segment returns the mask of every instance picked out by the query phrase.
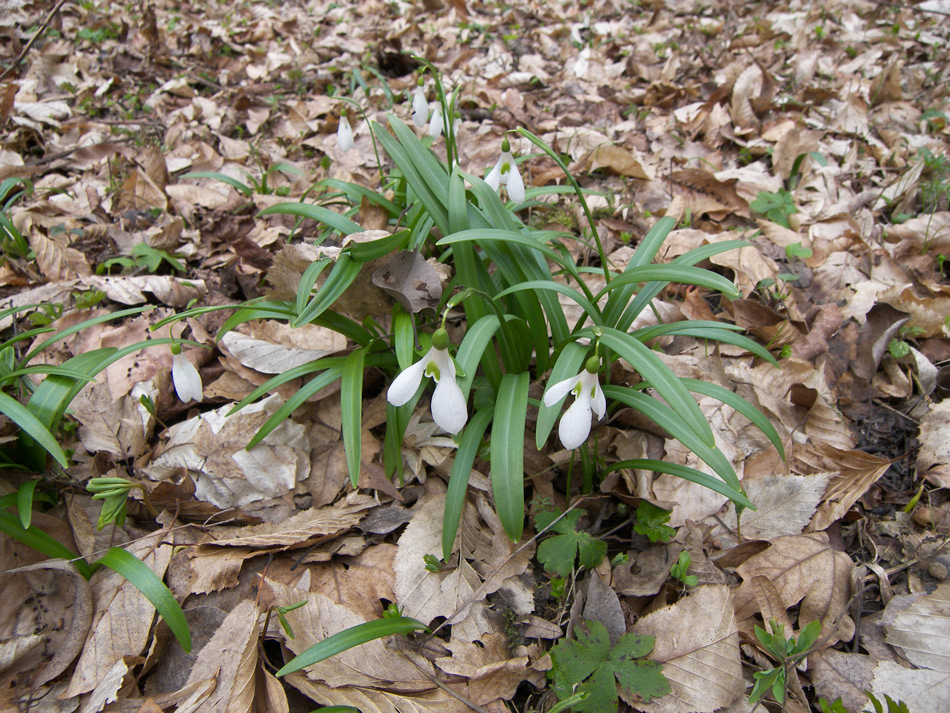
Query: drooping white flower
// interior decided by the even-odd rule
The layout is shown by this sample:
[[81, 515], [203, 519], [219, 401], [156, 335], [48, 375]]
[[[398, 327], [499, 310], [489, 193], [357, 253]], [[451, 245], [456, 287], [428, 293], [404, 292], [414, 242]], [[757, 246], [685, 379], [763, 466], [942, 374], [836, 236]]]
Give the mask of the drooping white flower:
[[416, 127], [421, 128], [426, 124], [429, 115], [428, 110], [428, 104], [421, 84], [416, 87], [412, 101], [412, 119]]
[[448, 351], [448, 336], [444, 329], [439, 329], [433, 335], [432, 346], [423, 358], [403, 371], [394, 380], [387, 391], [387, 400], [394, 406], [401, 406], [409, 401], [417, 391], [424, 375], [431, 378], [437, 383], [430, 405], [434, 422], [448, 433], [457, 434], [467, 421], [467, 407], [465, 398], [456, 381], [456, 370], [454, 362]]
[[573, 403], [562, 416], [559, 426], [559, 438], [566, 449], [572, 450], [585, 443], [591, 431], [592, 413], [597, 416], [598, 420], [602, 419], [606, 412], [606, 400], [598, 379], [598, 357], [592, 357], [580, 374], [557, 383], [549, 387], [543, 398], [544, 404], [549, 407], [554, 405], [571, 392], [575, 398]]
[[497, 162], [485, 179], [486, 183], [496, 191], [501, 184], [505, 185], [511, 200], [517, 203], [522, 203], [525, 198], [524, 184], [518, 171], [517, 166], [510, 151], [510, 145], [507, 139], [503, 139], [502, 152]]
[[180, 346], [178, 353], [173, 353], [172, 368], [172, 375], [174, 387], [178, 397], [184, 404], [193, 400], [198, 402], [202, 401], [202, 383], [198, 370], [180, 351]]
[[354, 147], [354, 136], [353, 131], [344, 112], [341, 116], [339, 122], [337, 134], [338, 146], [344, 152], [348, 151]]
[[[441, 103], [437, 103], [433, 112], [429, 125], [428, 134], [434, 138], [439, 136], [448, 129], [448, 123], [444, 120]], [[453, 123], [453, 133], [457, 134], [459, 129], [460, 119], [457, 113]]]

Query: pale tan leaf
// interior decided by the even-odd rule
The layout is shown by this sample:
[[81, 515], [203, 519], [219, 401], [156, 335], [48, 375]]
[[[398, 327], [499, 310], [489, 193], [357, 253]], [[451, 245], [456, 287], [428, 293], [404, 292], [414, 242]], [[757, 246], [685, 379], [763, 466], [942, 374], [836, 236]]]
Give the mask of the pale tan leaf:
[[830, 479], [822, 497], [822, 501], [806, 530], [810, 532], [824, 530], [834, 522], [842, 518], [850, 510], [851, 506], [871, 488], [890, 467], [892, 461], [858, 450], [840, 450], [826, 444], [818, 444], [814, 449], [802, 448], [795, 448], [795, 458], [800, 464], [807, 459], [817, 463], [820, 470], [830, 470]]
[[854, 654], [831, 649], [809, 656], [809, 674], [818, 695], [830, 701], [840, 698], [848, 711], [861, 711], [868, 700], [864, 692], [871, 689], [871, 684], [875, 662], [873, 657], [862, 654]]
[[632, 630], [636, 634], [653, 636], [656, 640], [653, 652], [647, 657], [663, 664], [663, 673], [672, 687], [670, 693], [648, 704], [632, 701], [628, 702], [647, 713], [708, 713], [731, 703], [744, 692], [744, 685], [736, 619], [727, 586], [702, 586], [675, 604], [656, 611], [639, 620]]
[[871, 690], [883, 703], [885, 694], [897, 701], [905, 701], [913, 713], [945, 713], [947, 704], [950, 699], [950, 677], [947, 672], [922, 669], [912, 670], [894, 662], [882, 661], [874, 668]]
[[151, 293], [160, 303], [180, 309], [208, 292], [205, 282], [199, 279], [180, 279], [166, 275], [110, 276], [90, 275], [79, 280], [85, 289], [93, 288], [103, 291], [109, 299], [124, 305], [137, 305], [145, 303], [148, 299], [144, 293]]
[[[443, 689], [434, 687], [418, 693], [404, 693], [353, 686], [334, 688], [308, 679], [301, 673], [294, 673], [284, 677], [287, 682], [309, 698], [322, 706], [344, 705], [356, 708], [363, 713], [471, 713], [472, 709], [459, 695], [455, 696]], [[453, 686], [447, 686], [448, 690], [453, 690]]]
[[755, 615], [759, 610], [752, 578], [763, 575], [775, 585], [787, 609], [801, 602], [798, 623], [801, 627], [815, 620], [821, 621], [823, 639], [827, 648], [839, 640], [849, 640], [853, 634], [854, 624], [847, 615], [851, 588], [850, 574], [853, 564], [847, 555], [830, 547], [827, 535], [823, 532], [775, 538], [770, 548], [753, 556], [736, 569], [744, 581], [733, 593], [737, 619], [741, 621]]
[[[89, 636], [75, 669], [66, 696], [74, 696], [96, 689], [113, 665], [125, 656], [137, 656], [142, 653], [148, 641], [156, 610], [145, 596], [129, 581], [111, 569], [101, 568], [90, 581], [95, 601], [95, 615]], [[127, 551], [140, 558], [161, 580], [171, 558], [172, 546], [159, 544], [165, 533], [160, 531], [155, 534], [129, 545]]]
[[[310, 348], [302, 348], [291, 346], [285, 342], [277, 342], [246, 335], [235, 331], [228, 332], [220, 341], [221, 345], [244, 366], [266, 374], [277, 374], [344, 349], [346, 345], [346, 338], [330, 329], [312, 325], [305, 325], [306, 330], [293, 330], [304, 331], [313, 338]], [[290, 332], [289, 328], [284, 327], [286, 332]]]
[[[755, 511], [744, 510], [741, 518], [741, 530], [743, 538], [769, 540], [779, 536], [800, 534], [811, 519], [831, 476], [827, 473], [806, 476], [786, 475], [773, 475], [744, 482], [745, 492], [756, 507]], [[731, 507], [721, 519], [731, 531], [736, 531], [737, 521], [735, 509]]]
[[196, 205], [203, 208], [212, 209], [218, 208], [227, 202], [227, 195], [218, 190], [208, 187], [204, 187], [192, 184], [172, 184], [165, 187], [166, 194], [173, 200], [189, 205]]
[[945, 488], [950, 487], [950, 399], [945, 399], [939, 403], [931, 406], [926, 416], [921, 420], [919, 437], [920, 445], [917, 460], [917, 474], [937, 486]]
[[117, 700], [119, 690], [123, 685], [132, 668], [143, 661], [140, 657], [125, 657], [117, 661], [105, 672], [97, 686], [85, 700], [79, 713], [97, 713], [108, 704]]
[[498, 700], [511, 700], [521, 682], [530, 680], [536, 685], [540, 684], [539, 673], [529, 667], [528, 649], [522, 646], [514, 656], [510, 650], [510, 640], [506, 634], [500, 632], [486, 635], [478, 644], [451, 640], [446, 645], [452, 655], [435, 659], [435, 663], [444, 671], [468, 679], [466, 697], [476, 704], [484, 706]]
[[262, 710], [268, 713], [289, 713], [289, 705], [286, 692], [282, 684], [273, 674], [262, 667], [257, 670], [257, 692], [255, 698], [258, 703], [258, 710]]
[[950, 674], [950, 584], [942, 583], [930, 594], [917, 594], [894, 597], [887, 605], [882, 620], [886, 632], [886, 641], [900, 650], [914, 665]]
[[30, 244], [36, 255], [36, 262], [43, 275], [51, 282], [61, 282], [70, 280], [80, 276], [89, 276], [92, 271], [84, 255], [76, 249], [69, 247], [58, 240], [49, 238], [35, 229], [30, 236]]
[[133, 168], [120, 186], [115, 199], [116, 210], [122, 212], [132, 210], [147, 211], [153, 209], [160, 209], [164, 211], [167, 207], [167, 200], [164, 192], [142, 169]]
[[218, 681], [213, 693], [202, 703], [201, 710], [210, 713], [249, 713], [254, 700], [255, 680], [258, 658], [257, 652], [260, 611], [253, 600], [243, 600], [228, 614], [217, 631], [198, 654], [185, 686], [189, 687], [212, 678]]

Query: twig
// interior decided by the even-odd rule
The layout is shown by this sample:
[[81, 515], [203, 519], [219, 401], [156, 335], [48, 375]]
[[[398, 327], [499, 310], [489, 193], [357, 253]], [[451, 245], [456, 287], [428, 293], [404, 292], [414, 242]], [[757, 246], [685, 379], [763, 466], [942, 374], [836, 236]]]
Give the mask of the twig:
[[45, 32], [52, 20], [66, 2], [66, 0], [58, 0], [58, 1], [46, 18], [9, 67], [0, 74], [0, 82], [2, 82], [25, 58], [28, 53], [36, 42]]

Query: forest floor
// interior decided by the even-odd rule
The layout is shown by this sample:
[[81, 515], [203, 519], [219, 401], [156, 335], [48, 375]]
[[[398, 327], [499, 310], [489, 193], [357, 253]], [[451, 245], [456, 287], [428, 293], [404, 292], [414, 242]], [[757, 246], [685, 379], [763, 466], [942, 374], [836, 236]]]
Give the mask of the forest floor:
[[[353, 706], [366, 713], [548, 711], [571, 692], [552, 686], [552, 645], [580, 656], [569, 683], [594, 693], [573, 708], [586, 713], [748, 711], [753, 674], [778, 665], [754, 630], [775, 619], [791, 637], [815, 620], [822, 628], [805, 661], [787, 669], [785, 704], [763, 697], [766, 710], [818, 711], [821, 697], [854, 713], [870, 706], [865, 691], [907, 702], [910, 713], [940, 713], [950, 698], [950, 399], [950, 289], [950, 3], [668, 1], [469, 1], [128, 2], [3, 0], [0, 4], [0, 181], [11, 179], [0, 206], [29, 249], [5, 236], [0, 264], [0, 307], [41, 305], [3, 317], [4, 340], [38, 326], [60, 330], [120, 309], [149, 306], [148, 311], [94, 324], [43, 349], [33, 364], [59, 365], [75, 355], [161, 337], [188, 337], [184, 355], [199, 368], [204, 398], [183, 405], [172, 387], [168, 346], [143, 349], [112, 364], [73, 401], [60, 437], [71, 463], [42, 473], [32, 523], [89, 560], [119, 545], [141, 558], [181, 603], [193, 642], [187, 653], [131, 582], [104, 568], [85, 581], [21, 542], [0, 533], [0, 711], [308, 711], [321, 706]], [[358, 490], [349, 485], [338, 384], [318, 390], [253, 451], [244, 450], [262, 423], [307, 382], [300, 377], [227, 419], [230, 408], [277, 373], [351, 348], [345, 337], [325, 327], [257, 319], [214, 339], [230, 312], [211, 311], [149, 331], [159, 320], [188, 308], [292, 298], [324, 225], [260, 211], [291, 200], [347, 209], [338, 187], [349, 181], [386, 195], [366, 121], [343, 96], [385, 127], [390, 113], [407, 122], [421, 64], [415, 54], [437, 67], [447, 91], [459, 90], [458, 162], [469, 175], [486, 176], [507, 132], [523, 127], [551, 145], [586, 191], [606, 254], [620, 265], [661, 216], [677, 222], [656, 258], [663, 264], [703, 244], [741, 237], [751, 246], [717, 254], [703, 265], [731, 279], [742, 294], [733, 300], [701, 288], [666, 289], [654, 302], [655, 317], [735, 323], [779, 360], [780, 369], [738, 347], [670, 337], [656, 346], [675, 375], [715, 382], [753, 402], [777, 429], [786, 457], [737, 411], [705, 396], [698, 403], [755, 508], [738, 520], [722, 496], [687, 481], [645, 471], [600, 472], [584, 493], [580, 467], [552, 436], [540, 450], [526, 437], [524, 463], [529, 519], [521, 542], [511, 543], [494, 512], [488, 460], [475, 459], [454, 558], [426, 570], [426, 556], [441, 553], [442, 516], [456, 444], [431, 422], [425, 395], [402, 444], [403, 483], [383, 474], [387, 373], [368, 367], [362, 393], [362, 466]], [[514, 132], [510, 141], [530, 196], [518, 213], [528, 226], [580, 234], [588, 223], [573, 194], [539, 190], [566, 183], [556, 163]], [[702, 467], [696, 456], [656, 425], [618, 408], [594, 427], [593, 463], [645, 458]], [[329, 635], [382, 617], [390, 604], [438, 633], [378, 639], [286, 676], [274, 675], [288, 660]], [[102, 503], [84, 488], [93, 477], [124, 477], [148, 490], [148, 509], [133, 489], [125, 523], [97, 528]], [[655, 639], [648, 658], [661, 663], [672, 692], [646, 702], [621, 648], [635, 636]], [[333, 308], [359, 322], [387, 325], [395, 301], [367, 280]], [[561, 576], [536, 546], [564, 537], [608, 552]], [[572, 506], [583, 514], [561, 530], [536, 535], [539, 511]], [[365, 200], [348, 214], [364, 228], [392, 231], [396, 221]], [[0, 496], [16, 493], [38, 475], [5, 469]], [[356, 146], [342, 151], [336, 133], [346, 106]], [[26, 340], [4, 343], [4, 365], [23, 355]], [[649, 523], [646, 503], [671, 511], [669, 521]], [[571, 248], [578, 265], [597, 265], [596, 252]], [[3, 417], [2, 442], [15, 440], [13, 424]], [[422, 84], [434, 107], [432, 74]], [[444, 159], [444, 137], [431, 146]]]

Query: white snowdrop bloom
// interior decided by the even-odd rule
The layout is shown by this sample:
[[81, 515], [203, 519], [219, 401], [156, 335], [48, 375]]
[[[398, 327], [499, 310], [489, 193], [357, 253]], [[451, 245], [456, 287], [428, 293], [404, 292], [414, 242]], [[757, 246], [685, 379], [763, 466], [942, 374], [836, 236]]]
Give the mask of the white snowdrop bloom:
[[522, 203], [525, 199], [525, 188], [516, 164], [510, 150], [510, 144], [506, 138], [502, 144], [502, 152], [497, 162], [485, 179], [486, 183], [496, 191], [500, 185], [505, 185], [509, 196], [515, 203]]
[[387, 400], [394, 406], [401, 406], [408, 402], [416, 392], [424, 376], [432, 378], [436, 383], [430, 406], [434, 422], [441, 428], [450, 433], [457, 434], [467, 421], [467, 408], [465, 398], [456, 380], [456, 369], [452, 358], [448, 352], [448, 335], [444, 329], [439, 329], [433, 335], [432, 346], [423, 358], [403, 371], [394, 380], [387, 391]]
[[338, 146], [344, 152], [348, 151], [354, 147], [354, 136], [353, 131], [344, 112], [341, 116], [339, 122], [337, 134]]
[[425, 125], [428, 119], [428, 104], [422, 86], [418, 85], [415, 90], [412, 101], [412, 120], [416, 127], [421, 128]]
[[192, 400], [199, 402], [202, 400], [202, 383], [198, 370], [180, 351], [180, 346], [178, 353], [173, 353], [172, 370], [173, 383], [177, 396], [184, 404]]
[[[441, 103], [437, 103], [431, 117], [428, 132], [431, 137], [438, 137], [449, 127], [443, 116]], [[460, 124], [460, 119], [457, 113], [453, 124], [453, 133], [457, 135]]]
[[606, 400], [600, 384], [597, 372], [598, 364], [598, 357], [592, 357], [580, 374], [557, 383], [549, 387], [543, 398], [544, 404], [549, 407], [554, 405], [571, 392], [575, 398], [573, 403], [562, 416], [559, 426], [559, 438], [566, 449], [573, 450], [583, 444], [589, 437], [592, 421], [592, 414], [597, 416], [598, 420], [602, 419], [606, 412]]

